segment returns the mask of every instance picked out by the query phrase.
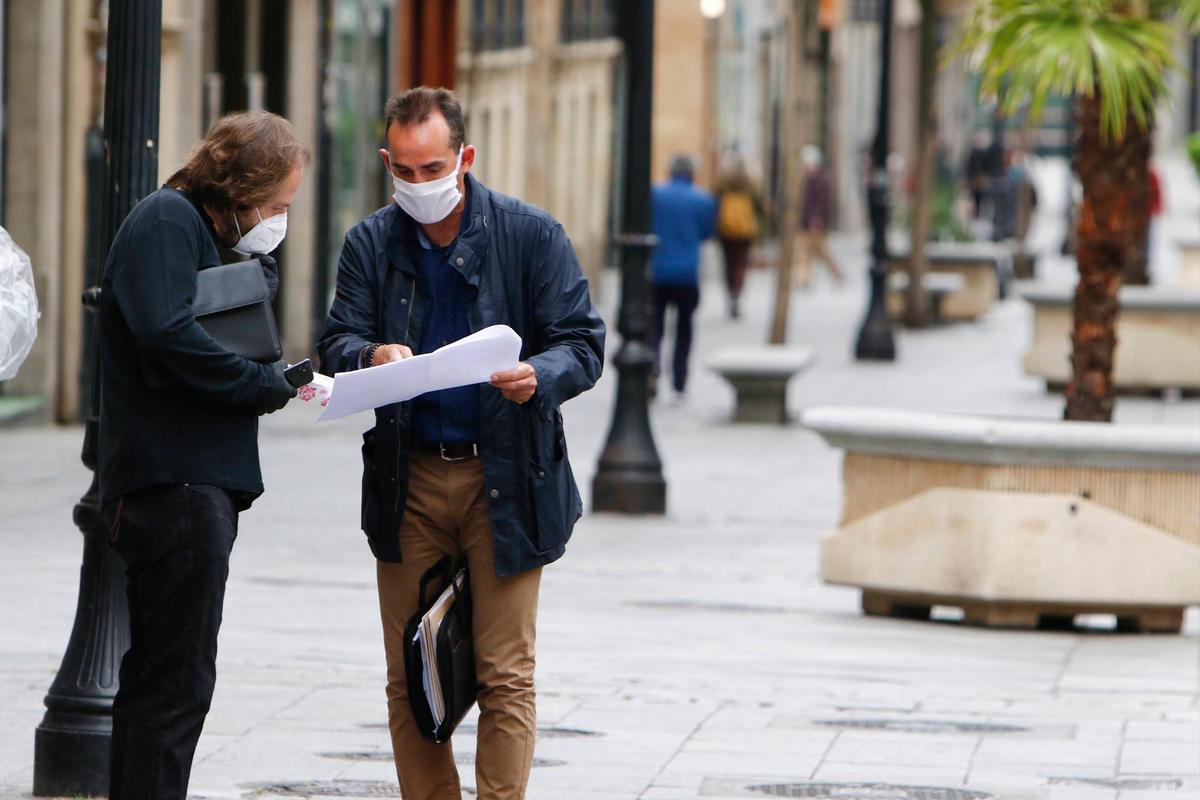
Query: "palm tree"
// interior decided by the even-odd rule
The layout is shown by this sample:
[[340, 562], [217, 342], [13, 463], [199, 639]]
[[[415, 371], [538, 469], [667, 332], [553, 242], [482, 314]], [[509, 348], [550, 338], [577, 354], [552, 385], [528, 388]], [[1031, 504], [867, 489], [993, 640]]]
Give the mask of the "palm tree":
[[965, 21], [957, 52], [969, 58], [981, 76], [982, 92], [996, 96], [1009, 114], [1027, 105], [1035, 119], [1050, 95], [1076, 96], [1077, 133], [1074, 168], [1083, 188], [1076, 258], [1080, 272], [1074, 300], [1072, 378], [1066, 390], [1065, 420], [1111, 421], [1113, 408], [1112, 373], [1119, 291], [1123, 270], [1134, 256], [1138, 227], [1146, 224], [1145, 194], [1156, 103], [1165, 94], [1167, 73], [1176, 66], [1173, 50], [1176, 34], [1167, 19], [1175, 15], [1192, 31], [1200, 30], [1200, 0], [979, 0]]

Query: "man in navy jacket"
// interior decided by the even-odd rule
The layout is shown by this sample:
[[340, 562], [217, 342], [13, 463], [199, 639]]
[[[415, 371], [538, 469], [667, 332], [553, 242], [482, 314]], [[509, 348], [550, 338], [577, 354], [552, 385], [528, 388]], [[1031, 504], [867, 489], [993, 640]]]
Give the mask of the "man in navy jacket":
[[523, 798], [535, 742], [534, 637], [541, 566], [558, 559], [583, 508], [567, 457], [560, 404], [595, 385], [602, 368], [605, 327], [590, 301], [588, 284], [563, 227], [541, 209], [490, 191], [469, 173], [476, 151], [466, 143], [462, 109], [451, 91], [421, 87], [392, 97], [384, 112], [388, 148], [380, 152], [395, 187], [395, 202], [359, 223], [347, 235], [339, 263], [336, 294], [319, 347], [324, 372], [333, 374], [422, 354], [492, 324], [508, 324], [522, 337], [521, 362], [486, 384], [433, 393], [411, 401], [376, 409], [376, 426], [365, 434], [361, 524], [377, 561], [377, 577], [387, 656], [389, 721], [398, 776], [407, 800], [460, 797], [459, 780], [450, 745], [431, 744], [418, 734], [407, 695], [402, 647], [404, 625], [417, 608], [420, 576], [443, 556], [465, 554], [470, 569], [480, 713], [476, 762], [477, 796], [491, 800]]

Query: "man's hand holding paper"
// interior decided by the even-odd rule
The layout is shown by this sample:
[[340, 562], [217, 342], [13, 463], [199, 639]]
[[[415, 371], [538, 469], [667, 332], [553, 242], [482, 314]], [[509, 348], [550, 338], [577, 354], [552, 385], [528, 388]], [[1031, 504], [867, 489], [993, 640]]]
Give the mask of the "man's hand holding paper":
[[404, 357], [404, 345], [386, 345], [378, 348], [372, 360], [380, 366], [336, 374], [328, 403], [319, 420], [328, 421], [393, 403], [402, 402], [428, 392], [489, 381], [515, 402], [526, 402], [536, 389], [536, 378], [530, 365], [517, 363], [521, 347], [521, 338], [507, 325], [493, 325], [427, 354]]

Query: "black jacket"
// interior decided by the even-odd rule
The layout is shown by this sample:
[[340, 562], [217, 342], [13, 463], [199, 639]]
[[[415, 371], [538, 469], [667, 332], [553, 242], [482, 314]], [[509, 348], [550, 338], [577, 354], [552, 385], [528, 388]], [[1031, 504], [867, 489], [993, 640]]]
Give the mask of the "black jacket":
[[[471, 332], [495, 324], [507, 324], [523, 339], [521, 358], [535, 368], [538, 386], [535, 396], [523, 406], [507, 400], [491, 385], [480, 386], [480, 442], [498, 575], [505, 576], [541, 566], [559, 558], [583, 508], [568, 460], [560, 404], [593, 386], [602, 371], [605, 327], [590, 301], [588, 283], [562, 226], [546, 213], [511, 197], [492, 192], [468, 174], [467, 218], [450, 255], [450, 260], [471, 286], [468, 316]], [[336, 295], [318, 346], [323, 372], [330, 374], [357, 369], [363, 348], [373, 343], [419, 343], [427, 306], [417, 267], [407, 256], [417, 225], [393, 203], [356, 225], [347, 235], [339, 262]], [[412, 442], [411, 402], [377, 408], [375, 427], [363, 436], [362, 528], [377, 559], [400, 562], [398, 531], [405, 507]]]
[[101, 366], [101, 400], [99, 438], [99, 480], [102, 504], [129, 493], [158, 484], [200, 483], [223, 487], [243, 496], [245, 504], [263, 490], [257, 443], [257, 408], [280, 379], [271, 366], [252, 362], [223, 349], [196, 322], [191, 310], [198, 271], [222, 263], [206, 216], [181, 192], [166, 187], [147, 196], [126, 217], [114, 238], [105, 267], [98, 321], [98, 343]]

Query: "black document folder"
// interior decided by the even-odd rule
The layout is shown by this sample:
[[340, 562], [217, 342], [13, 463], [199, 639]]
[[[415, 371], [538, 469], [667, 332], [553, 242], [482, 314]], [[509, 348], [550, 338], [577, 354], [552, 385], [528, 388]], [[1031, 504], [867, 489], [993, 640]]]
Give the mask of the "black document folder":
[[[453, 560], [447, 555], [423, 575], [420, 581], [418, 610], [405, 626], [404, 655], [408, 695], [417, 726], [423, 737], [435, 743], [446, 742], [466, 714], [475, 703], [478, 691], [476, 676], [471, 621], [471, 599], [469, 575], [464, 559]], [[435, 585], [444, 587], [433, 600], [428, 600], [428, 590]]]
[[283, 355], [275, 319], [271, 306], [271, 295], [261, 263], [257, 258], [201, 270], [197, 274], [197, 289], [192, 309], [197, 323], [225, 349], [256, 362], [271, 363], [279, 360]]

